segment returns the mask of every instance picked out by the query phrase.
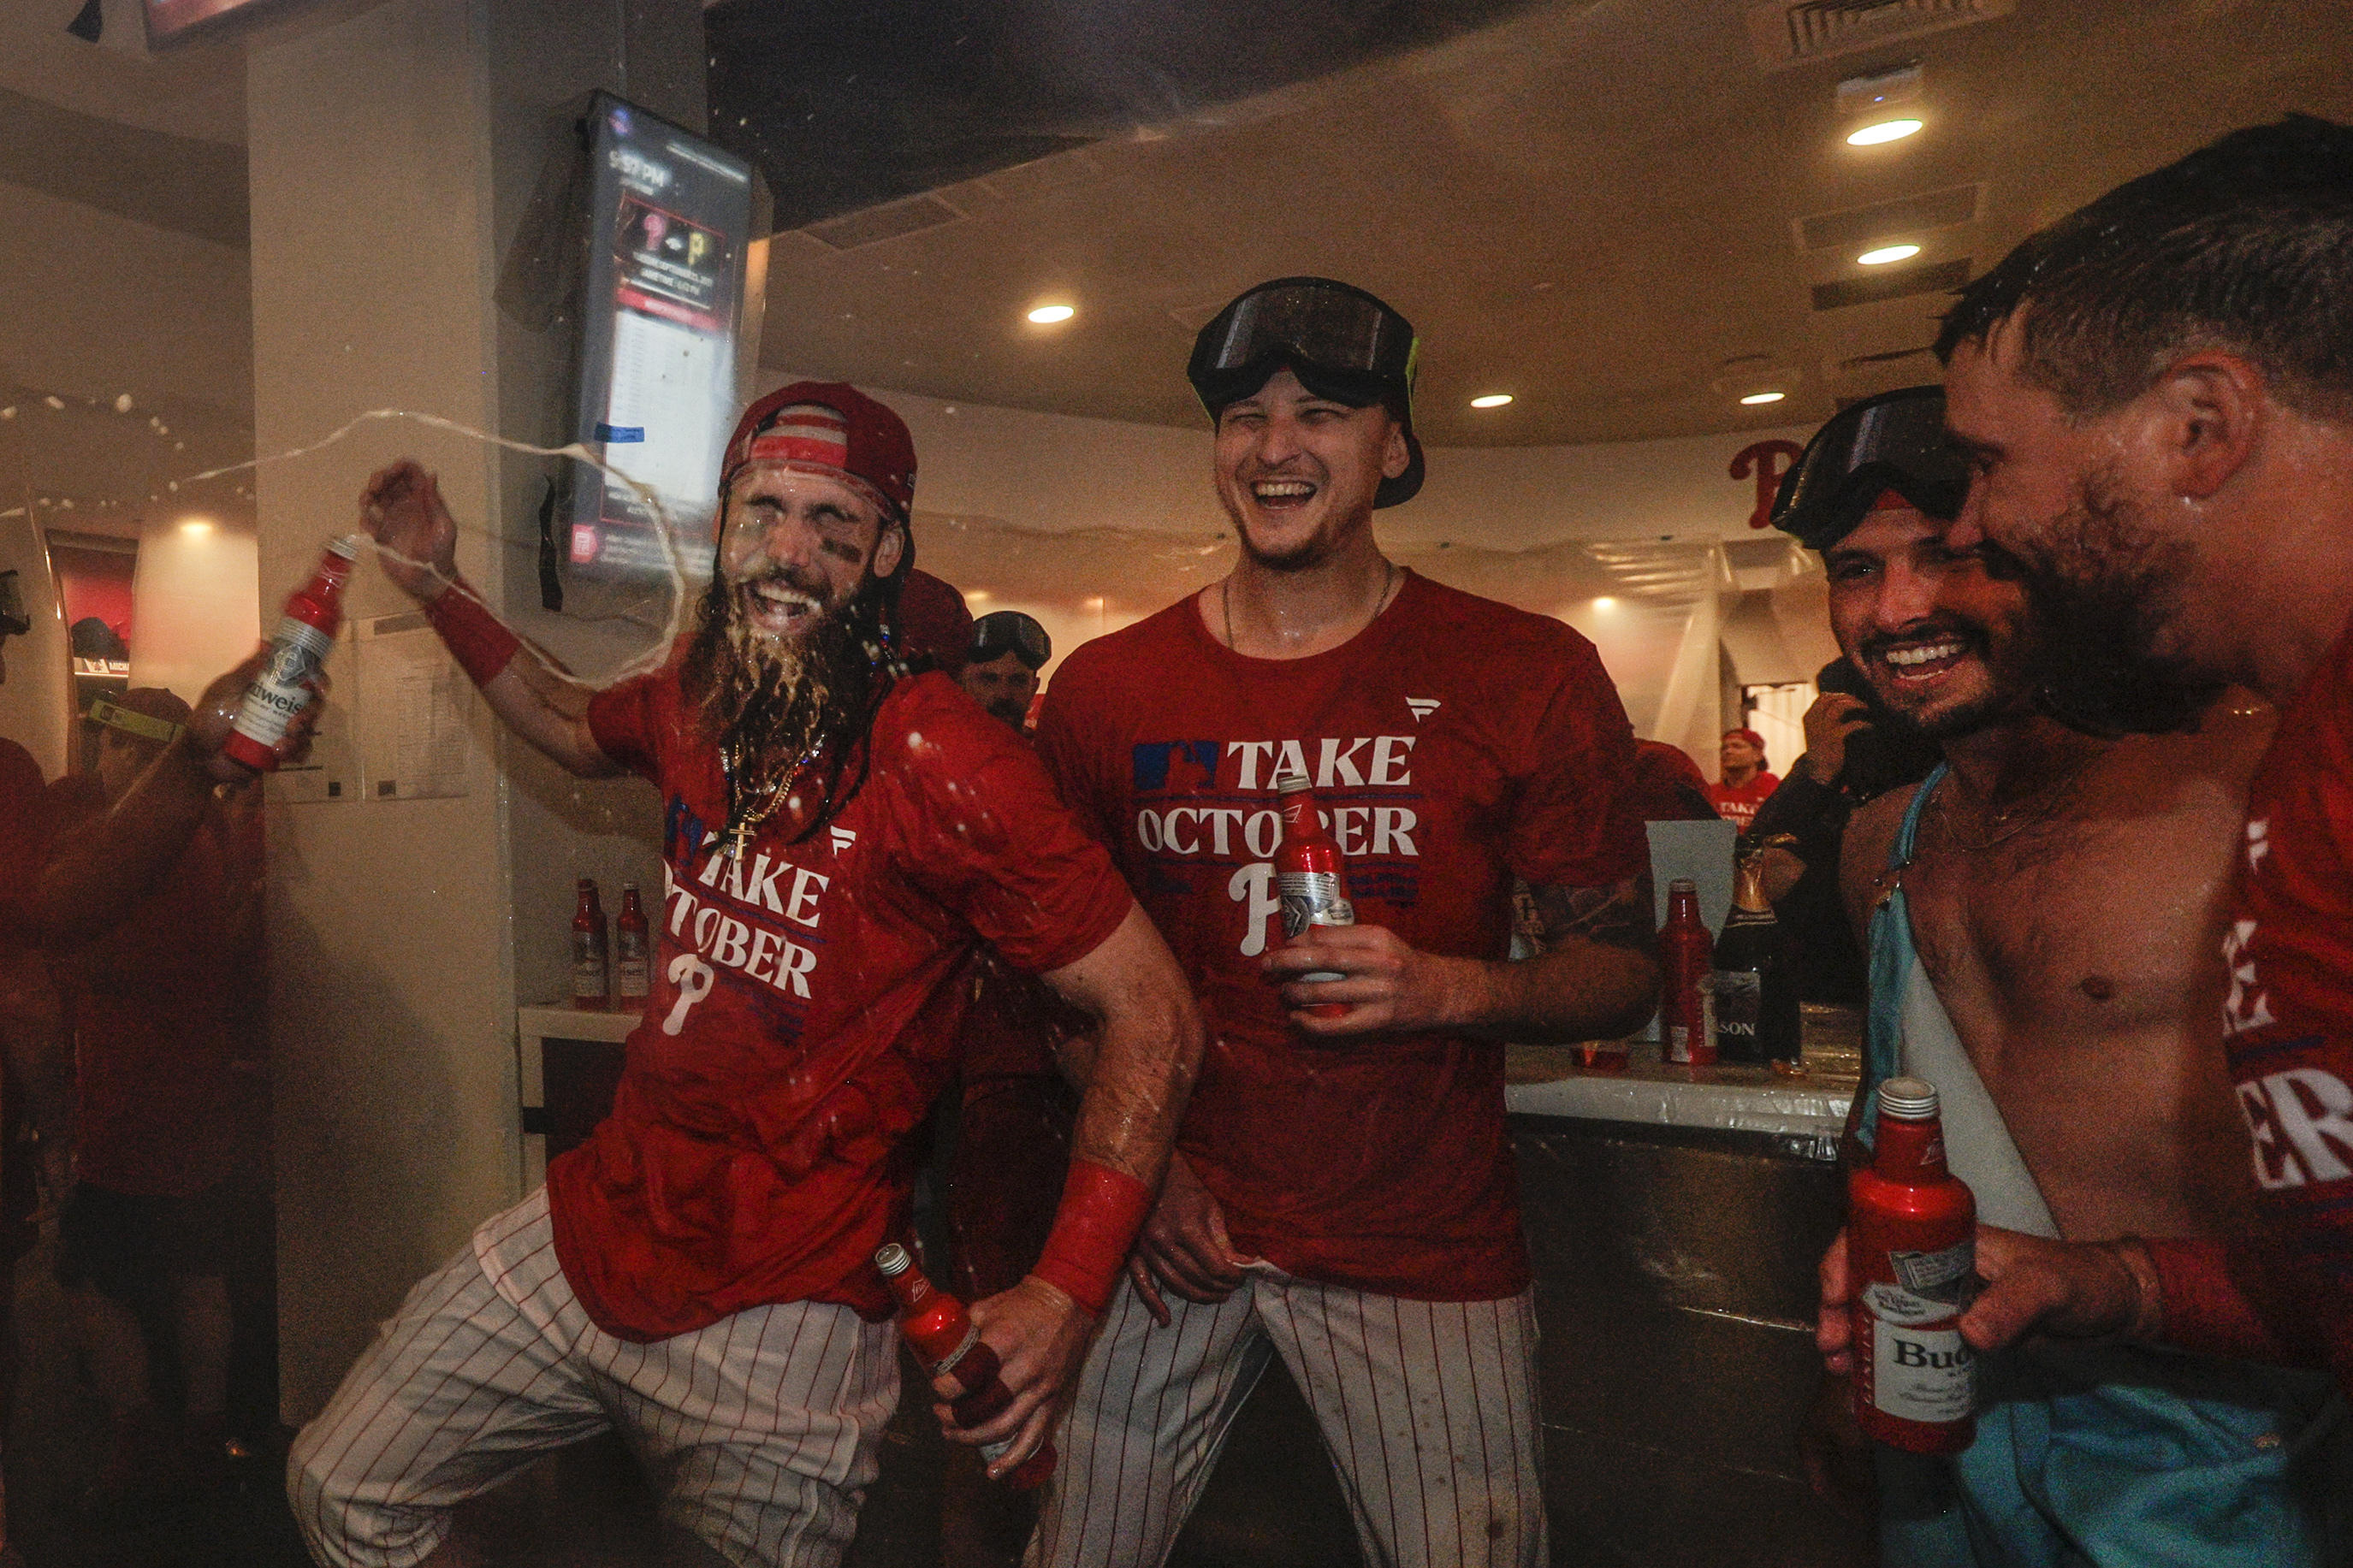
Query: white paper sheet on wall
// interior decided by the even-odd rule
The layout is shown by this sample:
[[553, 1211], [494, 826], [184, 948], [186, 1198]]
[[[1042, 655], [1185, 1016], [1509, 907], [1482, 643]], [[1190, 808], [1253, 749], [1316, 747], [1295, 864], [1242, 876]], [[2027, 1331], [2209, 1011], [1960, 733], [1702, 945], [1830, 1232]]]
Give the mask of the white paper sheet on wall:
[[466, 778], [472, 688], [420, 613], [412, 612], [361, 622], [358, 627], [358, 692], [353, 707], [363, 798], [375, 801], [462, 796], [468, 793]]

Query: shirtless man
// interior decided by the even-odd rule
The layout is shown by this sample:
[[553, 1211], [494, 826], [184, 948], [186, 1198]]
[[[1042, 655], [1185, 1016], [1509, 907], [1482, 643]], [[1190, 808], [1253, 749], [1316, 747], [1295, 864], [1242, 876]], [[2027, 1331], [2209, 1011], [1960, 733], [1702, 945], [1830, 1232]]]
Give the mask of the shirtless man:
[[[1987, 1223], [2052, 1237], [2222, 1234], [2248, 1222], [2253, 1190], [2218, 1047], [2223, 976], [2204, 959], [2219, 938], [2248, 778], [2271, 733], [2269, 714], [2252, 701], [2215, 704], [2194, 734], [2093, 739], [2040, 714], [2022, 670], [2029, 650], [2024, 595], [1998, 552], [1953, 550], [1946, 541], [1957, 487], [1938, 489], [1940, 455], [1892, 441], [1865, 450], [1843, 447], [1840, 428], [1871, 422], [1863, 408], [1834, 420], [1808, 458], [1860, 475], [1841, 505], [1820, 477], [1780, 521], [1824, 552], [1834, 633], [1888, 713], [1941, 744], [1944, 767], [1858, 811], [1842, 847], [1843, 892], [1873, 954], [1871, 1078], [1910, 1072], [1939, 1087], [1952, 1168], [1971, 1185]], [[2141, 1562], [2151, 1552], [2207, 1563], [2282, 1563], [2317, 1561], [2323, 1500], [2296, 1494], [2291, 1466], [2340, 1415], [2321, 1376], [2136, 1348], [2018, 1351], [1981, 1362], [1978, 1439], [1950, 1464], [1882, 1455], [1883, 1555], [1887, 1563]], [[1821, 1342], [1839, 1371], [1847, 1365], [1842, 1238], [1826, 1260]], [[1943, 399], [1928, 387], [1881, 399], [1883, 426], [1936, 431]]]

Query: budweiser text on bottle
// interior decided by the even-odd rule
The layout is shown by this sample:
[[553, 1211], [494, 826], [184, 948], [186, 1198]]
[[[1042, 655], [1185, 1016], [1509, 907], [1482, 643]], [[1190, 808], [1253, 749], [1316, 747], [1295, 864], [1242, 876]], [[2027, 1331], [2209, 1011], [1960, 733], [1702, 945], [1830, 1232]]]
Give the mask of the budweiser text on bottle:
[[311, 683], [333, 647], [342, 616], [342, 596], [363, 542], [354, 534], [332, 541], [324, 550], [311, 577], [290, 597], [263, 668], [248, 686], [223, 752], [232, 759], [257, 771], [269, 771], [277, 766], [277, 748], [292, 721], [312, 700]]
[[600, 905], [596, 886], [593, 879], [582, 878], [577, 882], [575, 911], [571, 923], [571, 981], [573, 1007], [583, 1010], [603, 1010], [609, 1006], [610, 972], [607, 921]]
[[650, 965], [649, 929], [636, 883], [623, 883], [623, 905], [615, 923], [614, 975], [617, 1003], [625, 1009], [642, 1007], [649, 993]]
[[1853, 1391], [1855, 1415], [1865, 1434], [1902, 1449], [1926, 1454], [1951, 1454], [1967, 1447], [1973, 1435], [1974, 1355], [1957, 1327], [1974, 1287], [1974, 1202], [1968, 1187], [1947, 1170], [1936, 1089], [1922, 1079], [1897, 1077], [1880, 1085], [1874, 1159], [1850, 1173], [1847, 1242], [1855, 1371]]
[[[900, 1325], [904, 1338], [932, 1376], [953, 1375], [965, 1391], [950, 1406], [958, 1426], [969, 1428], [986, 1422], [1006, 1408], [1012, 1396], [1002, 1382], [997, 1352], [979, 1337], [961, 1300], [936, 1289], [914, 1265], [907, 1247], [892, 1242], [876, 1251], [875, 1266], [901, 1310]], [[1000, 1479], [1018, 1489], [1029, 1489], [1042, 1483], [1054, 1469], [1058, 1456], [1050, 1441]], [[1010, 1441], [980, 1445], [984, 1459], [992, 1464], [1010, 1447]]]
[[1664, 977], [1660, 1017], [1662, 1057], [1676, 1065], [1712, 1066], [1716, 1057], [1711, 995], [1707, 983], [1713, 968], [1713, 943], [1699, 912], [1695, 882], [1681, 878], [1670, 883], [1669, 917], [1660, 934]]
[[[1302, 941], [1313, 926], [1354, 926], [1356, 918], [1347, 890], [1345, 860], [1336, 842], [1322, 824], [1308, 780], [1295, 773], [1282, 773], [1274, 779], [1282, 824], [1282, 841], [1275, 854], [1275, 874], [1285, 942]], [[1345, 1003], [1318, 1003], [1303, 1009], [1315, 1017], [1335, 1017], [1348, 1011]], [[1317, 971], [1299, 974], [1298, 979], [1312, 982], [1337, 981], [1347, 977], [1339, 972]]]

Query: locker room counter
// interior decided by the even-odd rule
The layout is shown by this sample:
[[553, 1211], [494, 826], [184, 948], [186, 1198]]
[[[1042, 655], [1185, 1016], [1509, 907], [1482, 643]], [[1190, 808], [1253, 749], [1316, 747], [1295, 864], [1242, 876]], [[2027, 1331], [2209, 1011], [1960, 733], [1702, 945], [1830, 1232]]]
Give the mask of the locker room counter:
[[1809, 1005], [1806, 1009], [1801, 1075], [1783, 1075], [1763, 1068], [1724, 1065], [1698, 1069], [1662, 1063], [1657, 1041], [1631, 1041], [1622, 1070], [1581, 1068], [1574, 1047], [1552, 1046], [1506, 1047], [1506, 1109], [1514, 1115], [1567, 1118], [1764, 1135], [1801, 1147], [1811, 1158], [1832, 1158], [1860, 1078], [1861, 1020], [1858, 1009]]

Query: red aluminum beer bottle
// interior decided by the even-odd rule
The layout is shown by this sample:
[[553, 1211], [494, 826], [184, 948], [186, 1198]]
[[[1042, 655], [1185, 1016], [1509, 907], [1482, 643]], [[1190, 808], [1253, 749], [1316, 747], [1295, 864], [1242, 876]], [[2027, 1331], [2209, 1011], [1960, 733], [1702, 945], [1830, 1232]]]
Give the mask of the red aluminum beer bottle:
[[[1285, 942], [1300, 942], [1314, 926], [1353, 926], [1356, 920], [1347, 889], [1345, 859], [1336, 842], [1322, 823], [1308, 780], [1296, 773], [1282, 773], [1273, 780], [1282, 826], [1282, 841], [1275, 854], [1274, 868]], [[1338, 1017], [1349, 1011], [1346, 1003], [1313, 1004], [1301, 1010], [1315, 1017]], [[1301, 973], [1296, 979], [1312, 982], [1337, 981], [1347, 977], [1340, 972], [1318, 971]]]
[[615, 922], [614, 980], [617, 1005], [624, 1010], [641, 1010], [649, 994], [650, 970], [649, 928], [636, 883], [623, 883], [623, 907]]
[[1678, 878], [1670, 883], [1668, 921], [1659, 932], [1664, 976], [1661, 1006], [1662, 1055], [1666, 1062], [1676, 1065], [1712, 1066], [1716, 1060], [1712, 997], [1707, 984], [1713, 970], [1713, 942], [1699, 911], [1695, 882]]
[[1957, 1327], [1974, 1289], [1974, 1202], [1969, 1188], [1947, 1169], [1936, 1089], [1919, 1079], [1896, 1078], [1880, 1087], [1873, 1162], [1850, 1173], [1847, 1235], [1856, 1416], [1866, 1435], [1897, 1447], [1921, 1454], [1952, 1454], [1966, 1448], [1973, 1436], [1974, 1354]]
[[[967, 1428], [986, 1422], [1006, 1408], [1012, 1397], [1001, 1380], [997, 1352], [978, 1336], [963, 1301], [935, 1288], [915, 1265], [906, 1247], [890, 1242], [876, 1252], [874, 1265], [901, 1309], [900, 1325], [904, 1338], [932, 1376], [953, 1374], [966, 1392], [949, 1406], [958, 1425]], [[1043, 1483], [1052, 1473], [1059, 1456], [1050, 1440], [1027, 1460], [998, 1479], [1016, 1489], [1028, 1490]], [[1011, 1447], [1010, 1441], [981, 1445], [980, 1453], [992, 1464]]]
[[596, 885], [592, 879], [578, 879], [575, 910], [571, 924], [571, 971], [572, 1007], [580, 1010], [606, 1010], [610, 1005], [610, 965], [607, 920], [600, 904]]
[[364, 540], [355, 534], [329, 542], [311, 577], [290, 595], [262, 669], [249, 684], [223, 749], [228, 757], [256, 771], [274, 771], [278, 763], [276, 749], [293, 720], [311, 700], [311, 682], [332, 650], [342, 617], [342, 597]]

